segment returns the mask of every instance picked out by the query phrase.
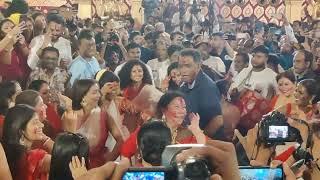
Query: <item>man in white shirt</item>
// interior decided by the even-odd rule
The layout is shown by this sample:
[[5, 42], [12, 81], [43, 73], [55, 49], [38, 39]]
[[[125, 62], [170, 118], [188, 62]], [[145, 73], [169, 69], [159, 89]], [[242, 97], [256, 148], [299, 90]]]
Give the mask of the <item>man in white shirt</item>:
[[226, 72], [226, 68], [221, 58], [212, 56], [209, 55], [209, 43], [204, 41], [201, 42], [194, 46], [200, 51], [202, 58], [202, 64], [207, 66], [212, 69], [212, 70], [216, 72], [222, 77], [223, 77]]
[[47, 33], [44, 35], [40, 35], [33, 38], [30, 44], [30, 53], [27, 62], [29, 66], [31, 69], [35, 69], [38, 65], [39, 60], [39, 56], [44, 48], [51, 46], [54, 47], [59, 50], [59, 55], [60, 53], [59, 60], [60, 66], [65, 69], [67, 68], [72, 60], [71, 48], [70, 41], [62, 37], [63, 27], [64, 21], [63, 17], [57, 14], [50, 14], [47, 19], [48, 19]]
[[[127, 58], [126, 58], [127, 60], [121, 64], [117, 66], [114, 72], [117, 76], [124, 65], [125, 65], [127, 61], [134, 60], [140, 60], [141, 56], [141, 51], [140, 46], [136, 43], [131, 43], [127, 46], [126, 50], [127, 48]], [[152, 70], [149, 65], [146, 64], [146, 66], [151, 76], [152, 81], [153, 81], [153, 77]]]
[[251, 63], [252, 67], [244, 68], [234, 79], [234, 81], [230, 88], [230, 92], [234, 89], [236, 88], [239, 92], [245, 89], [246, 88], [252, 90], [253, 90], [259, 93], [265, 98], [271, 98], [274, 92], [277, 91], [277, 85], [276, 78], [277, 74], [272, 70], [271, 69], [266, 67], [266, 63], [267, 65], [269, 51], [264, 45], [256, 47], [253, 51], [253, 57], [251, 61]]
[[166, 78], [167, 74], [167, 70], [169, 66], [171, 63], [170, 58], [169, 60], [167, 51], [168, 47], [168, 43], [164, 42], [159, 41], [156, 45], [156, 50], [157, 58], [152, 60], [148, 61], [147, 66], [148, 64], [151, 68], [153, 75], [156, 87], [159, 88], [161, 88], [162, 81]]
[[[201, 27], [200, 28], [199, 23], [197, 17], [195, 15], [191, 14], [191, 6], [188, 7], [188, 3], [187, 2], [183, 2], [182, 4], [184, 12], [183, 15], [183, 19], [182, 17], [183, 22], [182, 24], [186, 23], [191, 21], [191, 17], [192, 19], [192, 28], [193, 32], [198, 33], [200, 31]], [[173, 15], [171, 22], [172, 26], [175, 29], [172, 31], [180, 31], [180, 10]]]

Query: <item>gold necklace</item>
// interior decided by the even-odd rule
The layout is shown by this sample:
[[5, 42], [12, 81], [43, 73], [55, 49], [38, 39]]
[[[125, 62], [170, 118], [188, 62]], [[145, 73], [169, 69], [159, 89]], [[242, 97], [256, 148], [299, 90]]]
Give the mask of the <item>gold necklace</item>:
[[178, 129], [175, 129], [172, 133], [172, 138], [173, 144], [177, 144], [176, 140], [178, 133]]

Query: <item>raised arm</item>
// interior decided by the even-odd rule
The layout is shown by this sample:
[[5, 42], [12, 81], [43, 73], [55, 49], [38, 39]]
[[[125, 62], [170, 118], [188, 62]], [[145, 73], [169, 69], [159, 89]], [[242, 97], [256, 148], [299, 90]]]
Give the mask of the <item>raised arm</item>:
[[12, 178], [9, 167], [8, 165], [6, 156], [3, 148], [1, 144], [0, 145], [0, 165], [1, 163], [0, 170], [0, 179], [12, 180]]
[[110, 153], [108, 153], [107, 161], [108, 160], [116, 160], [120, 153], [121, 144], [122, 145], [124, 141], [122, 137], [121, 131], [120, 130], [116, 124], [115, 121], [111, 116], [107, 115], [107, 125], [109, 128], [109, 130], [116, 141], [116, 143], [114, 147]]
[[294, 34], [293, 29], [290, 24], [285, 14], [283, 12], [282, 17], [283, 23], [285, 30], [286, 34], [288, 37], [290, 42], [298, 43], [298, 42]]
[[5, 64], [11, 64], [11, 52], [13, 48], [13, 45], [17, 42], [18, 38], [18, 35], [22, 33], [22, 32], [25, 28], [25, 23], [23, 22], [13, 28], [0, 42], [0, 63]]

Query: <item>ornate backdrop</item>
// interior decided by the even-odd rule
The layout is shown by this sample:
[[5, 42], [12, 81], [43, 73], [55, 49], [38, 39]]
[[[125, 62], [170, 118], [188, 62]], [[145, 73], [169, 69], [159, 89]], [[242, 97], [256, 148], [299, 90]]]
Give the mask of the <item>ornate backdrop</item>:
[[285, 6], [284, 1], [280, 1], [278, 5], [274, 6], [269, 5], [261, 6], [258, 4], [257, 0], [247, 0], [240, 8], [240, 6], [236, 4], [230, 5], [226, 5], [224, 0], [215, 0], [216, 4], [219, 14], [223, 16], [223, 17], [227, 19], [232, 18], [239, 18], [255, 16], [257, 19], [263, 22], [273, 22], [277, 24], [279, 24], [280, 23], [277, 18], [272, 18], [273, 14], [279, 14], [285, 11]]

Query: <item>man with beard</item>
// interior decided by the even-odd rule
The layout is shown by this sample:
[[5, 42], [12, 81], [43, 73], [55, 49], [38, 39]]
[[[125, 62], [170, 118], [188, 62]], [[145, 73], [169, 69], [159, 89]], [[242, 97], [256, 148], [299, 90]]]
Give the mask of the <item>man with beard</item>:
[[246, 88], [257, 92], [261, 94], [264, 98], [271, 97], [274, 92], [277, 88], [277, 84], [276, 79], [277, 74], [272, 70], [266, 66], [267, 64], [269, 51], [268, 50], [265, 46], [257, 46], [253, 51], [253, 57], [251, 61], [251, 63], [252, 67], [249, 67], [242, 70], [234, 79], [234, 83], [231, 85], [230, 90], [232, 90], [236, 88], [239, 92], [245, 89]]
[[33, 81], [36, 80], [42, 80], [46, 81], [51, 88], [59, 92], [63, 93], [65, 90], [65, 86], [69, 76], [68, 75], [65, 69], [60, 69], [58, 66], [59, 51], [56, 48], [52, 47], [47, 47], [45, 48], [44, 48], [40, 57], [40, 59], [39, 63], [40, 67], [36, 67], [36, 69], [31, 72], [29, 79], [28, 84]]
[[46, 34], [37, 36], [31, 41], [30, 46], [30, 53], [28, 59], [28, 64], [31, 69], [35, 69], [38, 65], [39, 57], [42, 53], [43, 49], [50, 46], [54, 47], [59, 50], [60, 57], [59, 55], [60, 68], [61, 67], [67, 70], [67, 68], [72, 60], [71, 48], [70, 41], [62, 37], [63, 28], [64, 24], [64, 20], [63, 17], [58, 14], [49, 14], [47, 18], [48, 20], [48, 25]]

